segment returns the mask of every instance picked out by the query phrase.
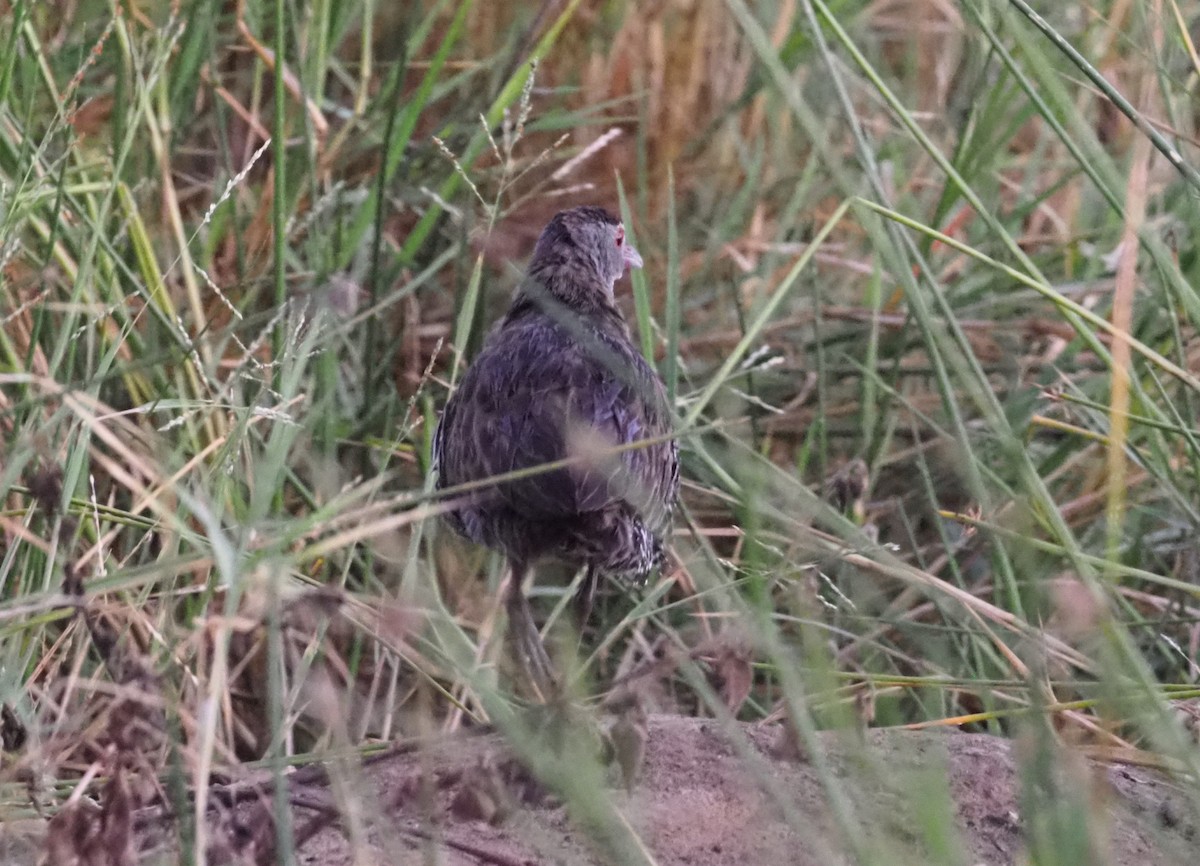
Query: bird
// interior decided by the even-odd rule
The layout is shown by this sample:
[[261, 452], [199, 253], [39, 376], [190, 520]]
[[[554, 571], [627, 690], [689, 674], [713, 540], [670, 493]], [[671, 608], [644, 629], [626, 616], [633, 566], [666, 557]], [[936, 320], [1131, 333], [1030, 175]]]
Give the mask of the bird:
[[557, 682], [524, 591], [525, 578], [544, 560], [557, 560], [586, 571], [573, 600], [578, 627], [582, 630], [589, 616], [598, 582], [607, 574], [642, 582], [664, 562], [664, 540], [679, 493], [679, 455], [671, 408], [662, 379], [633, 343], [627, 322], [617, 303], [615, 286], [629, 268], [641, 268], [642, 258], [627, 239], [623, 222], [603, 208], [587, 204], [557, 213], [543, 229], [505, 315], [496, 323], [444, 407], [433, 441], [433, 458], [439, 490], [469, 486], [445, 517], [457, 534], [506, 556], [509, 574], [503, 590], [510, 637], [526, 673], [544, 694]]

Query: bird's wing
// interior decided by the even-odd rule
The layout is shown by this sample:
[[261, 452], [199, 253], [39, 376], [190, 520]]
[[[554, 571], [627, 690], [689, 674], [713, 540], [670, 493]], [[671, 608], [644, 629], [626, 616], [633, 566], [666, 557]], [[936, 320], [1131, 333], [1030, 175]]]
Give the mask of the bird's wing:
[[508, 506], [530, 518], [554, 519], [600, 510], [621, 499], [635, 506], [652, 526], [665, 525], [678, 488], [677, 452], [673, 440], [621, 449], [624, 445], [668, 435], [672, 426], [661, 382], [642, 358], [626, 342], [597, 335], [592, 345], [544, 318], [497, 332], [468, 371], [446, 409], [436, 437], [442, 486], [449, 486], [570, 459], [570, 465], [497, 485], [496, 492]]

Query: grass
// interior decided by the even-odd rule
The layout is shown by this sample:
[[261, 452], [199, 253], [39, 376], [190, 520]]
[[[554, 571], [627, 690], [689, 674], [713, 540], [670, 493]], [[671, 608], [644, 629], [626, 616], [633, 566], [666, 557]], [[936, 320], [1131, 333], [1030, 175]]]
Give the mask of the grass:
[[[209, 779], [261, 760], [274, 772], [367, 744], [487, 723], [497, 724], [619, 863], [652, 860], [601, 786], [539, 753], [507, 671], [497, 595], [503, 564], [448, 537], [428, 475], [436, 411], [508, 296], [539, 227], [558, 207], [592, 200], [620, 210], [648, 266], [634, 277], [628, 310], [644, 352], [657, 361], [676, 404], [686, 480], [671, 569], [643, 593], [612, 592], [585, 638], [579, 698], [619, 693], [652, 647], [674, 647], [676, 663], [655, 673], [656, 709], [711, 715], [731, 723], [784, 717], [821, 768], [816, 731], [837, 726], [956, 726], [1035, 738], [1054, 764], [1065, 736], [1173, 766], [1196, 807], [1198, 759], [1169, 708], [1197, 695], [1199, 437], [1197, 219], [1194, 14], [1174, 1], [1034, 10], [1024, 2], [853, 4], [822, 0], [785, 4], [521, 4], [318, 2], [24, 3], [0, 20], [0, 695], [12, 737], [0, 797], [9, 816], [62, 814], [95, 779], [153, 766], [176, 807], [189, 857], [203, 859]], [[1034, 862], [1062, 862], [1101, 817], [1087, 803], [1027, 829]], [[890, 862], [855, 829], [869, 823], [827, 766], [821, 773], [846, 847], [856, 862]], [[865, 463], [867, 485], [839, 510], [829, 506], [835, 477], [854, 458]], [[566, 581], [543, 580], [536, 591], [556, 633], [567, 605]], [[1027, 761], [1027, 810], [1068, 796]], [[293, 843], [280, 805], [275, 824], [284, 861]], [[132, 724], [148, 738], [133, 749], [118, 732]], [[21, 778], [33, 766], [42, 781], [32, 800]]]

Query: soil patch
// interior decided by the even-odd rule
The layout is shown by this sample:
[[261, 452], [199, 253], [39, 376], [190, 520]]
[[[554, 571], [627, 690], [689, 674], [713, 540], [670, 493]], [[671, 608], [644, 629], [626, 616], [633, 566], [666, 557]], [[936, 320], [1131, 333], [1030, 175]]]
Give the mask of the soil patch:
[[[998, 866], [1020, 862], [1024, 846], [1013, 741], [977, 734], [875, 730], [865, 735], [824, 733], [820, 758], [838, 784], [834, 801], [808, 758], [786, 759], [779, 727], [743, 724], [732, 738], [713, 720], [651, 715], [644, 761], [637, 784], [626, 794], [613, 769], [610, 794], [622, 819], [633, 828], [655, 862], [671, 866], [725, 866], [729, 864], [789, 864], [821, 866], [854, 862], [854, 844], [885, 850], [893, 863], [928, 863], [931, 845], [959, 844], [973, 863]], [[320, 771], [297, 775], [290, 791], [299, 862], [324, 866], [351, 866], [354, 835], [372, 849], [375, 862], [403, 865], [436, 862], [453, 866], [537, 864], [597, 864], [619, 862], [598, 847], [560, 803], [536, 784], [509, 753], [499, 735], [474, 735], [449, 740], [417, 752], [388, 754], [354, 771], [353, 790], [341, 789]], [[1126, 765], [1094, 765], [1080, 759], [1080, 782], [1106, 808], [1110, 862], [1116, 866], [1151, 866], [1192, 862], [1197, 819], [1180, 788], [1159, 772]], [[217, 848], [241, 848], [246, 862], [255, 862], [244, 841], [270, 822], [261, 818], [270, 804], [247, 798], [231, 809], [234, 829]], [[922, 820], [941, 798], [954, 801], [960, 842], [928, 839]], [[840, 831], [831, 802], [840, 802], [862, 831], [850, 842]], [[166, 827], [143, 820], [143, 850], [151, 836], [167, 839]], [[143, 862], [170, 862], [171, 856], [161, 847]], [[334, 804], [357, 802], [351, 821]]]

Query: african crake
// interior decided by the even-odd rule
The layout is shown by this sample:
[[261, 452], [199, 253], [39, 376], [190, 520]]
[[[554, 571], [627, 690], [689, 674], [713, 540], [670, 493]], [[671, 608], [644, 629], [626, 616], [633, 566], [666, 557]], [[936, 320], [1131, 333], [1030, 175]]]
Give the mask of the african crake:
[[511, 570], [506, 606], [523, 665], [541, 686], [554, 679], [521, 585], [535, 562], [551, 557], [588, 569], [575, 601], [581, 627], [588, 614], [596, 584], [603, 573], [642, 579], [663, 560], [662, 542], [678, 492], [678, 450], [671, 434], [671, 416], [662, 382], [631, 342], [628, 326], [614, 299], [615, 284], [628, 267], [641, 267], [642, 259], [626, 241], [623, 225], [604, 209], [588, 206], [557, 213], [539, 237], [527, 272], [506, 315], [492, 331], [445, 408], [433, 443], [440, 487], [445, 488], [564, 460], [565, 466], [492, 485], [473, 494], [448, 517], [452, 526], [465, 537], [506, 554]]

